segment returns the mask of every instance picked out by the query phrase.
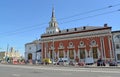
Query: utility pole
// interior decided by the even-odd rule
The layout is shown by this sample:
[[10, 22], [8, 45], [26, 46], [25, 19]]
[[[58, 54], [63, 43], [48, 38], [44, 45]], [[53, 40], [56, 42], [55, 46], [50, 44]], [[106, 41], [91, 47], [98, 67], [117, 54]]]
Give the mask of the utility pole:
[[54, 63], [54, 55], [55, 57], [54, 52], [54, 37], [52, 41], [53, 43], [53, 52], [52, 53], [53, 61]]
[[9, 44], [7, 44], [7, 51], [8, 53], [9, 45]]

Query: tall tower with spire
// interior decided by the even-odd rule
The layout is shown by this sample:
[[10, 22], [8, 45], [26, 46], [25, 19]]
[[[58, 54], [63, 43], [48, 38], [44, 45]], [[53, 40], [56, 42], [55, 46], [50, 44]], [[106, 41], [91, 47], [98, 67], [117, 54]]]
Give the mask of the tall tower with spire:
[[54, 8], [52, 8], [52, 12], [51, 21], [49, 23], [49, 27], [46, 28], [46, 33], [50, 34], [54, 34], [55, 32], [59, 32], [60, 28], [59, 30], [58, 24], [56, 20]]

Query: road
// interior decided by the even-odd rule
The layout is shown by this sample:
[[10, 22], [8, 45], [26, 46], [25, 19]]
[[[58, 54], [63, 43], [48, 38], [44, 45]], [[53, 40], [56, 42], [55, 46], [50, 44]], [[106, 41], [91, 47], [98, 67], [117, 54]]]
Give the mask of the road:
[[119, 77], [120, 75], [120, 69], [116, 68], [81, 68], [79, 67], [80, 68], [76, 67], [78, 68], [74, 67], [61, 67], [45, 66], [40, 66], [24, 65], [8, 65], [0, 64], [0, 77]]

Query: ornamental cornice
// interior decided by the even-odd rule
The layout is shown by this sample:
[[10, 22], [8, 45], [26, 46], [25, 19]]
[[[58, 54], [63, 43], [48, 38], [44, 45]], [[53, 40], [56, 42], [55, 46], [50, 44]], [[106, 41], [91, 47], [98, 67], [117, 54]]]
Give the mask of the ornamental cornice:
[[71, 49], [75, 48], [75, 46], [69, 46], [66, 48]]
[[86, 48], [86, 45], [83, 46], [79, 45], [78, 48]]
[[54, 47], [50, 47], [49, 50], [55, 50], [55, 48]]
[[58, 49], [64, 49], [66, 47], [61, 46], [63, 47], [58, 47]]
[[56, 36], [52, 37], [54, 36], [43, 38], [41, 38], [41, 41], [47, 42], [51, 42], [51, 40], [53, 40], [54, 37], [54, 41], [60, 40], [64, 40], [68, 39], [67, 40], [71, 39], [75, 39], [79, 38], [77, 39], [82, 38], [96, 37], [106, 36], [111, 35], [110, 31], [108, 30], [104, 30], [102, 31], [97, 31], [89, 32], [81, 33], [71, 34], [59, 36]]
[[88, 45], [91, 47], [98, 47], [98, 44], [94, 45]]

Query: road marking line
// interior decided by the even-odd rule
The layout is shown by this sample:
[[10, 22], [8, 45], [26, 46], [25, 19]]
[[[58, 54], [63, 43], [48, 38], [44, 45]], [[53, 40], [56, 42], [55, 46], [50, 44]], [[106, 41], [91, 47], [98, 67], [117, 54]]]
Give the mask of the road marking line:
[[46, 67], [42, 66], [38, 67], [33, 66], [33, 67], [28, 66], [24, 66], [10, 65], [2, 65], [0, 66], [12, 67], [17, 68], [15, 67], [20, 68], [24, 68], [31, 69], [36, 70], [34, 69], [39, 70], [43, 70], [56, 71], [63, 71], [64, 73], [64, 71], [68, 72], [66, 71], [71, 72], [93, 72], [106, 73], [120, 73], [120, 70], [116, 69], [118, 70], [112, 70], [104, 69], [106, 70], [102, 69], [104, 70], [98, 69], [96, 69], [92, 68], [94, 69], [86, 68], [78, 68], [80, 69], [76, 68], [68, 68], [60, 67], [62, 68], [56, 67], [58, 68], [54, 67]]
[[17, 74], [12, 74], [12, 76], [19, 77], [21, 75]]

